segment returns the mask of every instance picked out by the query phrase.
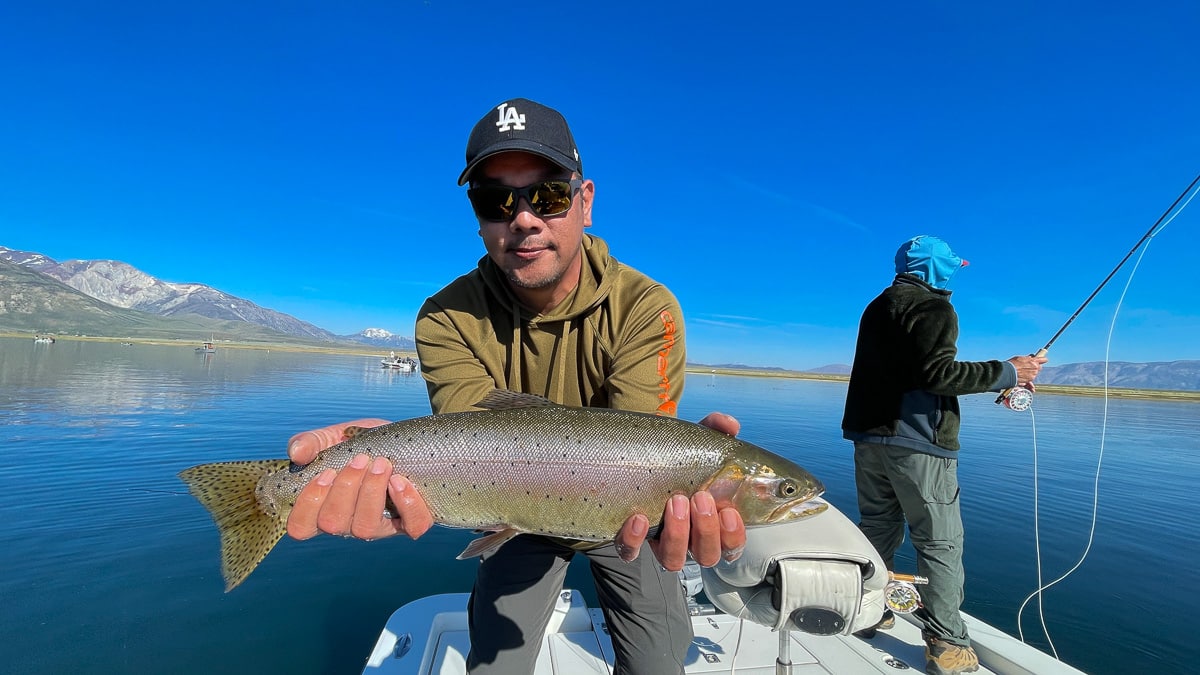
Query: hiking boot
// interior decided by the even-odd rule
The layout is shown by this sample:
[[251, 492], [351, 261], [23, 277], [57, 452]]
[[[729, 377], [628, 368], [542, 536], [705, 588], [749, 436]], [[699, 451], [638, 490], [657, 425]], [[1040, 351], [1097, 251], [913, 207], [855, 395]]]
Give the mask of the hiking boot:
[[935, 638], [929, 637], [926, 641], [926, 673], [930, 675], [954, 675], [978, 671], [979, 666], [978, 658], [972, 647], [958, 645]]
[[854, 633], [855, 636], [864, 639], [872, 639], [876, 634], [877, 630], [887, 630], [893, 628], [895, 624], [895, 616], [892, 610], [888, 609], [883, 614], [878, 623], [871, 627], [863, 629]]

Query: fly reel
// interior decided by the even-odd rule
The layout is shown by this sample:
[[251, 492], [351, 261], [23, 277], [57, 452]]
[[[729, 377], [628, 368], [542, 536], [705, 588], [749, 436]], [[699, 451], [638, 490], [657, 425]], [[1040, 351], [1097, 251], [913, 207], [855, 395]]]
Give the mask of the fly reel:
[[929, 579], [914, 575], [900, 574], [894, 573], [889, 573], [889, 581], [883, 589], [883, 593], [885, 605], [894, 612], [905, 614], [911, 613], [922, 607], [920, 596], [915, 584], [927, 584]]
[[1013, 388], [1004, 394], [999, 402], [1009, 409], [1019, 412], [1027, 411], [1031, 406], [1033, 398], [1032, 392], [1023, 388]]

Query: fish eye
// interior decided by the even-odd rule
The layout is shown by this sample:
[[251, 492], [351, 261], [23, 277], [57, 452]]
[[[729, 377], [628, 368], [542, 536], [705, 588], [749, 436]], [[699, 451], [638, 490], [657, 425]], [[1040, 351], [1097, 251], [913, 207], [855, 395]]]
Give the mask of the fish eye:
[[779, 483], [777, 493], [779, 497], [788, 498], [796, 496], [799, 491], [798, 485], [793, 480], [784, 480]]

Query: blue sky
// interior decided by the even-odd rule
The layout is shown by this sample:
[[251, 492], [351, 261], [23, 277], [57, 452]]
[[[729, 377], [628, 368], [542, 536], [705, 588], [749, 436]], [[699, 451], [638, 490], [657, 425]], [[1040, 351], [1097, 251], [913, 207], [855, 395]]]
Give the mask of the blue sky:
[[[0, 244], [56, 258], [119, 259], [166, 281], [205, 283], [341, 334], [376, 326], [409, 336], [422, 299], [474, 265], [483, 250], [464, 190], [455, 185], [470, 127], [492, 106], [519, 95], [557, 107], [570, 121], [589, 177], [597, 183], [593, 233], [608, 239], [616, 256], [669, 286], [684, 305], [690, 361], [802, 368], [850, 362], [861, 308], [890, 282], [896, 246], [916, 233], [940, 235], [972, 264], [951, 285], [961, 322], [960, 359], [1005, 358], [1041, 348], [1200, 171], [1200, 95], [1195, 86], [1200, 4], [1183, 0], [1106, 6], [1082, 2], [636, 3], [390, 2], [4, 3], [0, 20]], [[1110, 356], [1115, 361], [1200, 359], [1200, 306], [1193, 266], [1200, 248], [1200, 204], [1195, 204], [1153, 239], [1117, 316]], [[1103, 360], [1110, 323], [1133, 259], [1050, 349], [1052, 363]]]

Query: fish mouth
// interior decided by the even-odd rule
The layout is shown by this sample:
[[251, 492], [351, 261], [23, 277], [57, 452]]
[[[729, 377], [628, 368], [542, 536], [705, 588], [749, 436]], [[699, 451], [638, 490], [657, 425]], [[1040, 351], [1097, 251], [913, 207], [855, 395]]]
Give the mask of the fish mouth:
[[806, 499], [789, 502], [779, 507], [771, 514], [769, 522], [778, 523], [805, 519], [819, 514], [829, 509], [829, 503], [819, 498], [817, 493]]

